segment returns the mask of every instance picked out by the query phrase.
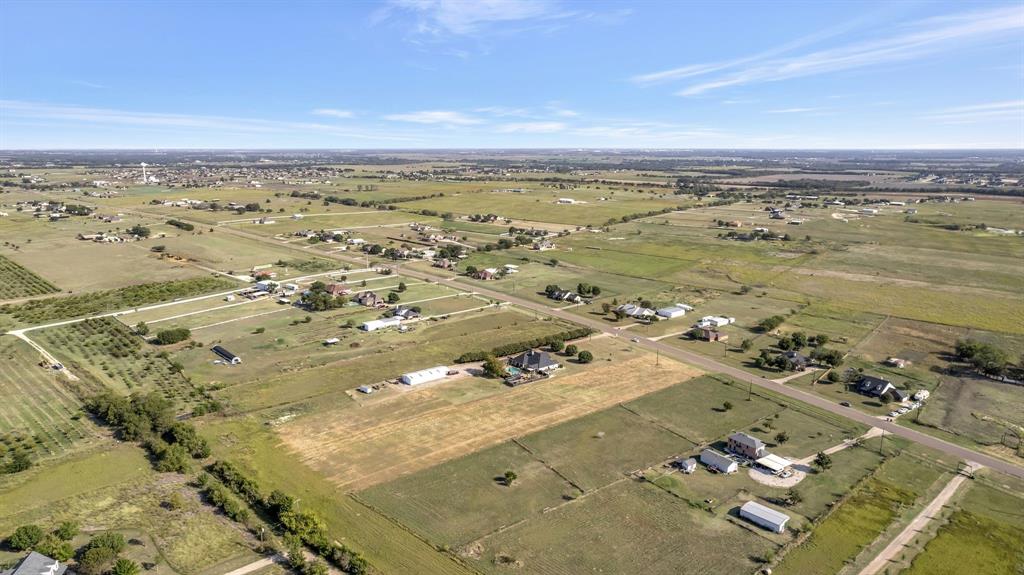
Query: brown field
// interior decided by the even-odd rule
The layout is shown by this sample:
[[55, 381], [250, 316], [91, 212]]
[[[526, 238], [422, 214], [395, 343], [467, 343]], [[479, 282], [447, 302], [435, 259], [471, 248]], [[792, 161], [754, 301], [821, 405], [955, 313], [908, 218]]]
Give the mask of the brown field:
[[684, 364], [663, 360], [656, 366], [649, 355], [645, 354], [619, 361], [596, 365], [583, 371], [529, 384], [475, 400], [453, 402], [441, 396], [451, 392], [444, 389], [459, 382], [446, 383], [397, 394], [391, 399], [347, 410], [335, 418], [330, 411], [287, 423], [278, 428], [283, 441], [299, 458], [344, 490], [363, 489], [497, 444], [667, 387], [698, 375], [699, 371]]

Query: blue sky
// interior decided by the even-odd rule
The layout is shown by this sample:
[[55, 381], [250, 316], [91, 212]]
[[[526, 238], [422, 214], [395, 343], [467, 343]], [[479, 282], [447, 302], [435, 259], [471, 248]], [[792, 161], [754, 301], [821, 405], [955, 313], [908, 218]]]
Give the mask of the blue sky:
[[528, 147], [644, 148], [1024, 148], [1024, 5], [1020, 2], [573, 2], [550, 0], [397, 0], [389, 2], [49, 2], [6, 0], [0, 4], [4, 33], [0, 35], [0, 148], [505, 148]]

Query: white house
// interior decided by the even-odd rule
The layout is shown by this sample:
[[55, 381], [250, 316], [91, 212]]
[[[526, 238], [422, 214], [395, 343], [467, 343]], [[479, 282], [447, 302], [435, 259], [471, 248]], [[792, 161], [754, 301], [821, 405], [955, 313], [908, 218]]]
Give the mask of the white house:
[[266, 292], [272, 292], [278, 287], [278, 283], [267, 280], [263, 280], [255, 283], [256, 288]]
[[760, 526], [777, 533], [783, 533], [786, 525], [790, 518], [788, 515], [775, 510], [754, 501], [749, 501], [740, 507], [740, 516]]
[[730, 324], [735, 323], [735, 318], [718, 316], [705, 316], [698, 322], [697, 327], [722, 327]]
[[352, 245], [361, 245], [366, 243], [365, 239], [359, 238], [349, 238], [346, 242], [347, 244]]
[[413, 386], [438, 380], [446, 377], [449, 369], [445, 366], [438, 366], [430, 368], [404, 374], [400, 376], [400, 382], [406, 385]]
[[577, 203], [575, 199], [569, 198], [559, 198], [557, 201], [558, 204], [569, 205]]
[[391, 327], [398, 327], [403, 319], [399, 317], [388, 317], [390, 318], [370, 320], [363, 323], [361, 327], [364, 331], [370, 332]]
[[334, 345], [338, 344], [340, 341], [340, 339], [336, 337], [330, 337], [332, 338], [325, 339], [323, 343], [325, 346]]
[[716, 470], [722, 473], [735, 473], [738, 469], [738, 464], [727, 456], [712, 449], [704, 449], [700, 455], [700, 461], [708, 467]]

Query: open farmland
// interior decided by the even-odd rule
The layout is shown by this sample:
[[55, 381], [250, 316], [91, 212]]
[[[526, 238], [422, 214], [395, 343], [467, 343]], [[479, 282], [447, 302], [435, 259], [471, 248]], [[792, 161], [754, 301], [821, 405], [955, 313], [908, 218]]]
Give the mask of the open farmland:
[[59, 291], [56, 286], [26, 268], [3, 256], [0, 256], [0, 285], [4, 285], [0, 300], [7, 300], [31, 296], [42, 295]]
[[[617, 361], [601, 362], [578, 373], [561, 375], [466, 402], [444, 400], [445, 384], [404, 391], [389, 401], [339, 412], [340, 418], [324, 414], [300, 418], [279, 427], [285, 443], [309, 465], [319, 470], [343, 489], [363, 488], [522, 435], [688, 379], [697, 374], [694, 369], [666, 360], [655, 366], [645, 354], [628, 359], [616, 353]], [[626, 372], [637, 379], [625, 378]], [[447, 385], [461, 385], [457, 381]]]

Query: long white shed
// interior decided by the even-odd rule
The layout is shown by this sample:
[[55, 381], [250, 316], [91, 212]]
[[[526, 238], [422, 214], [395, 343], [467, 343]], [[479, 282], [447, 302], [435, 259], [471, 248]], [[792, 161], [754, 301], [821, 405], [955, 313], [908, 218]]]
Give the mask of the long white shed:
[[740, 516], [762, 527], [775, 532], [780, 533], [784, 532], [786, 523], [790, 520], [789, 516], [759, 503], [754, 501], [749, 501], [740, 507]]
[[401, 383], [412, 386], [438, 380], [446, 377], [449, 369], [445, 366], [438, 366], [430, 368], [407, 373], [400, 376]]

